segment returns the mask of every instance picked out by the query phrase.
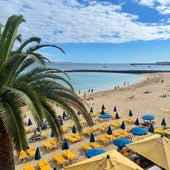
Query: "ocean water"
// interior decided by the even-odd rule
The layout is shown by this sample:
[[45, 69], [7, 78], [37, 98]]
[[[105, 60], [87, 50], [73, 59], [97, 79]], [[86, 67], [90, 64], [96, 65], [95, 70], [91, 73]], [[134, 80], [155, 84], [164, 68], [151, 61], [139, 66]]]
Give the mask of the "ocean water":
[[[117, 86], [122, 86], [125, 84], [123, 83], [128, 84], [136, 82], [142, 79], [143, 78], [142, 74], [138, 74], [120, 73], [100, 72], [83, 72], [79, 71], [81, 72], [69, 72], [67, 73], [69, 76], [71, 80], [70, 80], [74, 88], [75, 92], [86, 92], [90, 89], [91, 90], [92, 89], [95, 91], [103, 90], [116, 87]], [[140, 70], [149, 70], [170, 71], [170, 65], [152, 65], [148, 64], [142, 65], [120, 64], [109, 64], [103, 63], [105, 64], [91, 63], [47, 63], [47, 66], [60, 69], [64, 71], [77, 70], [106, 70], [104, 71], [111, 70]]]
[[142, 76], [138, 74], [132, 74], [114, 73], [110, 73], [92, 72], [69, 72], [71, 73], [67, 73], [70, 77], [71, 78], [71, 82], [76, 92], [78, 92], [80, 89], [80, 92], [87, 92], [90, 88], [90, 90], [92, 89], [95, 91], [103, 90], [115, 87], [116, 86], [121, 86], [125, 84], [123, 83], [132, 83], [140, 80], [141, 78], [142, 80]]

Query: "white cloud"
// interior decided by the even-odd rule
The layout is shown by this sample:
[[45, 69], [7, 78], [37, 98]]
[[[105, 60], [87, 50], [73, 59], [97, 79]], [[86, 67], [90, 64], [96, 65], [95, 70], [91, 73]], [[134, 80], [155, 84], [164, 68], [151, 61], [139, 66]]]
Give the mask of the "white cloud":
[[156, 9], [159, 13], [164, 15], [165, 14], [170, 14], [170, 1], [168, 0], [136, 0], [134, 1], [142, 5], [143, 5]]
[[[7, 1], [0, 1], [0, 14], [1, 22], [5, 22], [8, 17], [13, 14], [23, 14], [23, 15], [27, 22], [21, 25], [21, 31], [25, 37], [36, 36], [40, 37], [44, 40], [53, 43], [77, 43], [103, 42], [118, 43], [139, 40], [144, 40], [165, 39], [170, 38], [170, 26], [165, 24], [157, 25], [159, 24], [154, 24], [146, 25], [146, 24], [137, 22], [138, 16], [124, 13], [121, 10], [121, 5], [114, 5], [108, 2], [104, 4], [98, 3], [94, 0], [83, 0], [89, 5], [85, 5], [79, 3], [75, 0], [35, 0], [37, 1], [29, 0], [9, 0]], [[153, 0], [141, 0], [140, 3], [152, 6], [155, 1]], [[163, 3], [166, 7], [167, 1], [159, 0], [163, 7]], [[162, 11], [166, 9], [156, 9]]]

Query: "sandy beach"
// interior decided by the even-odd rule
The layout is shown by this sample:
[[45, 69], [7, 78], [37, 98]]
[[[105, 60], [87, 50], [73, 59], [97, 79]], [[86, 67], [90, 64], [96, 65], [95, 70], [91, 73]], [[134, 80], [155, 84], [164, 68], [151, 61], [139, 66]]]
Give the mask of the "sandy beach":
[[[170, 73], [154, 73], [152, 74], [147, 74], [143, 75], [143, 79], [138, 82], [131, 84], [127, 85], [123, 85], [118, 88], [108, 89], [109, 90], [94, 92], [87, 92], [85, 97], [85, 101], [88, 111], [92, 106], [96, 116], [92, 118], [97, 120], [97, 112], [101, 111], [101, 107], [104, 103], [106, 109], [108, 113], [113, 114], [113, 109], [116, 105], [119, 115], [121, 116], [120, 122], [121, 121], [128, 117], [129, 110], [133, 111], [134, 119], [139, 118], [139, 121], [142, 122], [141, 116], [147, 114], [155, 114], [155, 128], [161, 126], [162, 118], [166, 118], [167, 126], [170, 126]], [[49, 162], [52, 168], [57, 166], [53, 159], [53, 155], [56, 153], [63, 154], [61, 148], [49, 150], [49, 151], [43, 146], [43, 142], [48, 141], [51, 137], [50, 138], [51, 129], [44, 130], [48, 135], [46, 139], [39, 141], [30, 143], [29, 147], [40, 147], [41, 157]], [[76, 160], [72, 163], [88, 158], [85, 156], [85, 152], [82, 148], [82, 143], [89, 143], [89, 137], [84, 135], [83, 136], [83, 140], [70, 144], [70, 149], [78, 155], [78, 160]], [[37, 163], [34, 159], [26, 161], [19, 162], [17, 157], [15, 153], [15, 162], [17, 170], [22, 170], [24, 166], [30, 164], [37, 168]], [[71, 130], [69, 128], [72, 124], [72, 120], [65, 120], [63, 126], [67, 127], [68, 131], [65, 135], [72, 134]], [[109, 120], [101, 122], [102, 123], [95, 121], [94, 128], [99, 126], [101, 124], [105, 124], [109, 125], [115, 119], [109, 119]], [[101, 144], [101, 148], [105, 149], [107, 151], [116, 148], [111, 142], [110, 144], [106, 145]], [[107, 132], [96, 132], [95, 134], [96, 140], [98, 135]], [[84, 131], [89, 128], [87, 125], [83, 125], [83, 129]], [[62, 110], [56, 108], [58, 113], [60, 111], [62, 115]], [[28, 133], [28, 137], [32, 135], [32, 133]], [[27, 113], [27, 117], [30, 117], [29, 113]], [[82, 117], [80, 114], [80, 119], [82, 122]], [[32, 128], [36, 128], [34, 123]], [[83, 98], [83, 94], [81, 94], [82, 100]]]

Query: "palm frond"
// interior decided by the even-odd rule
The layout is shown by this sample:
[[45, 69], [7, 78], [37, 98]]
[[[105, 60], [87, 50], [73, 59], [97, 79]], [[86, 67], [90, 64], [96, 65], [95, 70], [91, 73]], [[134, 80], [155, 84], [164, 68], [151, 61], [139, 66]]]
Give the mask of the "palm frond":
[[10, 55], [10, 53], [12, 50], [15, 40], [16, 40], [18, 28], [21, 23], [25, 21], [22, 15], [12, 15], [7, 21], [7, 23], [6, 23], [3, 31], [1, 36], [0, 45], [1, 43], [0, 50], [0, 57], [3, 61], [7, 61]]
[[40, 43], [41, 39], [37, 37], [32, 37], [24, 41], [16, 51], [19, 53], [22, 52], [27, 45], [31, 45], [29, 44], [33, 42]]
[[60, 139], [61, 139], [62, 134], [63, 136], [63, 131], [61, 130], [61, 126], [58, 119], [57, 115], [54, 110], [53, 111], [52, 105], [50, 105], [48, 101], [44, 100], [41, 100], [41, 103], [44, 108], [44, 112], [45, 111], [44, 115], [46, 118], [50, 125], [50, 126], [55, 133], [57, 138]]

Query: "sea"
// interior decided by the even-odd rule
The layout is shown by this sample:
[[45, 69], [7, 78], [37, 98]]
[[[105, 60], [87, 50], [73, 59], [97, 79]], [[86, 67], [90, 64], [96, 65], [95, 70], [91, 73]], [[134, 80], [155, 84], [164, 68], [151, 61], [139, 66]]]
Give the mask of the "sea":
[[[75, 92], [87, 92], [90, 90], [97, 91], [104, 90], [120, 86], [124, 86], [124, 85], [133, 83], [143, 79], [143, 74], [129, 73], [124, 73], [124, 71], [130, 71], [130, 70], [137, 71], [142, 71], [140, 70], [149, 71], [170, 71], [170, 65], [166, 65], [146, 64], [131, 64], [127, 63], [121, 64], [118, 63], [114, 64], [102, 63], [104, 64], [98, 63], [72, 63], [68, 62], [60, 63], [51, 62], [53, 63], [48, 63], [47, 66], [60, 69], [66, 72], [70, 78], [70, 81], [74, 88]], [[111, 71], [123, 71], [122, 73], [116, 73]]]

